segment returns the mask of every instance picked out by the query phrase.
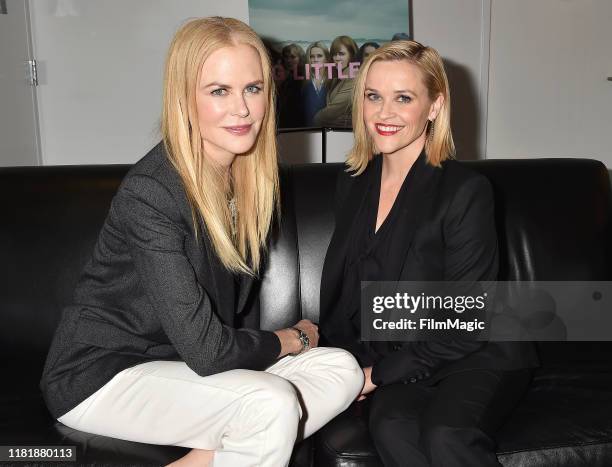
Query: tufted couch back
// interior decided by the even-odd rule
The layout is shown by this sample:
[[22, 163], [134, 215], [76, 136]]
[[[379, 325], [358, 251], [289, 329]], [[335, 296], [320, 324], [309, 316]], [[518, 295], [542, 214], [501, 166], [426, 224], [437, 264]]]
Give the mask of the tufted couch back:
[[[50, 340], [64, 305], [69, 302], [80, 271], [89, 256], [114, 193], [129, 166], [67, 166], [57, 167], [0, 169], [0, 313], [0, 353], [4, 368], [20, 368], [17, 386], [34, 392]], [[600, 162], [578, 159], [543, 159], [539, 160], [491, 160], [465, 163], [489, 178], [494, 188], [500, 248], [500, 280], [610, 280], [609, 232], [610, 216], [610, 184], [606, 168]], [[294, 323], [302, 317], [318, 321], [319, 282], [324, 256], [333, 228], [332, 209], [336, 178], [342, 167], [339, 163], [285, 167], [281, 174], [283, 218], [272, 247], [261, 290], [261, 326], [266, 329], [277, 329]], [[583, 363], [608, 365], [612, 358], [612, 346], [607, 344], [548, 344], [539, 347], [544, 365]], [[5, 386], [1, 391], [15, 391], [19, 388]]]

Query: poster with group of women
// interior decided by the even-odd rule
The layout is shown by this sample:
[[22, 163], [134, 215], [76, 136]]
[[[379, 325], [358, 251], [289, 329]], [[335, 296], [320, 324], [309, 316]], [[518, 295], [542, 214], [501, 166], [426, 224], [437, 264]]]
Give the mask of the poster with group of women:
[[332, 2], [325, 0], [316, 0], [287, 2], [282, 0], [249, 0], [250, 24], [264, 40], [270, 52], [277, 92], [277, 115], [279, 128], [352, 128], [351, 100], [355, 77], [361, 64], [382, 44], [391, 40], [410, 38], [408, 0], [386, 0], [378, 3], [367, 0], [356, 0]]

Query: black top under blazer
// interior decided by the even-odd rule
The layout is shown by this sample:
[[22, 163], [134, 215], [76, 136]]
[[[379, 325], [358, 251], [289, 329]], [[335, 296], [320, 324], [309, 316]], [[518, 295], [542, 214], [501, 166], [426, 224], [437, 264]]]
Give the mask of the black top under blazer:
[[[447, 160], [438, 168], [428, 164], [424, 151], [413, 165], [407, 178], [400, 215], [395, 219], [394, 228], [399, 229], [404, 238], [396, 254], [403, 263], [398, 277], [393, 280], [406, 281], [493, 281], [497, 279], [498, 267], [498, 254], [492, 190], [488, 179], [454, 160]], [[372, 379], [376, 386], [409, 381], [420, 373], [430, 375], [429, 382], [433, 383], [450, 374], [471, 369], [492, 369], [511, 370], [537, 366], [538, 359], [532, 344], [511, 342], [487, 343], [467, 339], [441, 342], [388, 342], [388, 351], [373, 364]], [[360, 210], [368, 191], [381, 156], [376, 156], [361, 175], [353, 176], [348, 172], [342, 172], [338, 179], [335, 209], [335, 228], [324, 263], [321, 286], [320, 331], [324, 345], [340, 346], [349, 350], [360, 347], [360, 337], [347, 314], [353, 310], [339, 305], [351, 236]]]
[[252, 278], [246, 275], [233, 275], [222, 266], [209, 241], [202, 221], [196, 237], [191, 209], [181, 180], [160, 143], [128, 172], [113, 200], [92, 255], [81, 276], [75, 292], [73, 304], [65, 309], [51, 345], [41, 381], [41, 388], [47, 405], [54, 417], [60, 417], [99, 389], [115, 375], [126, 368], [152, 360], [184, 361], [198, 375], [204, 376], [238, 368], [261, 370], [272, 364], [280, 353], [280, 343], [275, 333], [247, 328], [235, 329], [236, 317], [241, 313], [258, 316], [257, 291]]

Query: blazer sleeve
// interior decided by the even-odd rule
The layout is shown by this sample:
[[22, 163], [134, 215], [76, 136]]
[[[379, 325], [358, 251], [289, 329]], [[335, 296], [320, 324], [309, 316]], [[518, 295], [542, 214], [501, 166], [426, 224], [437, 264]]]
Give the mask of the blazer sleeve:
[[[497, 279], [498, 267], [497, 238], [494, 217], [494, 205], [492, 189], [487, 179], [481, 175], [467, 180], [459, 189], [451, 202], [443, 221], [443, 229], [445, 241], [445, 281], [492, 281]], [[485, 343], [474, 340], [448, 339], [443, 340], [411, 342], [403, 345], [401, 349], [384, 357], [373, 366], [372, 378], [373, 384], [380, 385], [432, 376], [445, 365], [466, 356], [483, 347]]]
[[210, 297], [198, 282], [193, 269], [184, 251], [184, 244], [187, 234], [176, 202], [169, 190], [154, 178], [142, 175], [133, 175], [125, 181], [113, 204], [113, 208], [121, 221], [126, 241], [138, 275], [151, 306], [164, 331], [180, 356], [193, 371], [202, 376], [239, 368], [261, 370], [273, 363], [280, 352], [280, 342], [273, 332], [248, 329], [235, 329], [222, 323], [220, 319], [214, 312]]

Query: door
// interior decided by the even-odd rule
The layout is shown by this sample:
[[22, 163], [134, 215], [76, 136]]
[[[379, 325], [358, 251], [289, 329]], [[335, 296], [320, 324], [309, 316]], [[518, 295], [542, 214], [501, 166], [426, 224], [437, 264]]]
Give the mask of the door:
[[594, 158], [602, 161], [612, 168], [612, 55], [612, 0], [494, 0], [492, 4], [490, 59], [487, 158], [534, 157], [567, 157]]
[[160, 120], [164, 59], [174, 32], [187, 18], [214, 15], [231, 16], [244, 20], [248, 20], [248, 6], [246, 0], [224, 0], [219, 2], [203, 0], [38, 0], [31, 3], [31, 19], [34, 50], [39, 64], [39, 84], [38, 92], [43, 165], [134, 163], [160, 140], [159, 125]]
[[40, 165], [40, 155], [37, 122], [36, 97], [35, 89], [31, 81], [30, 70], [27, 62], [32, 59], [29, 25], [29, 2], [25, 0], [0, 0], [0, 166], [21, 166]]

